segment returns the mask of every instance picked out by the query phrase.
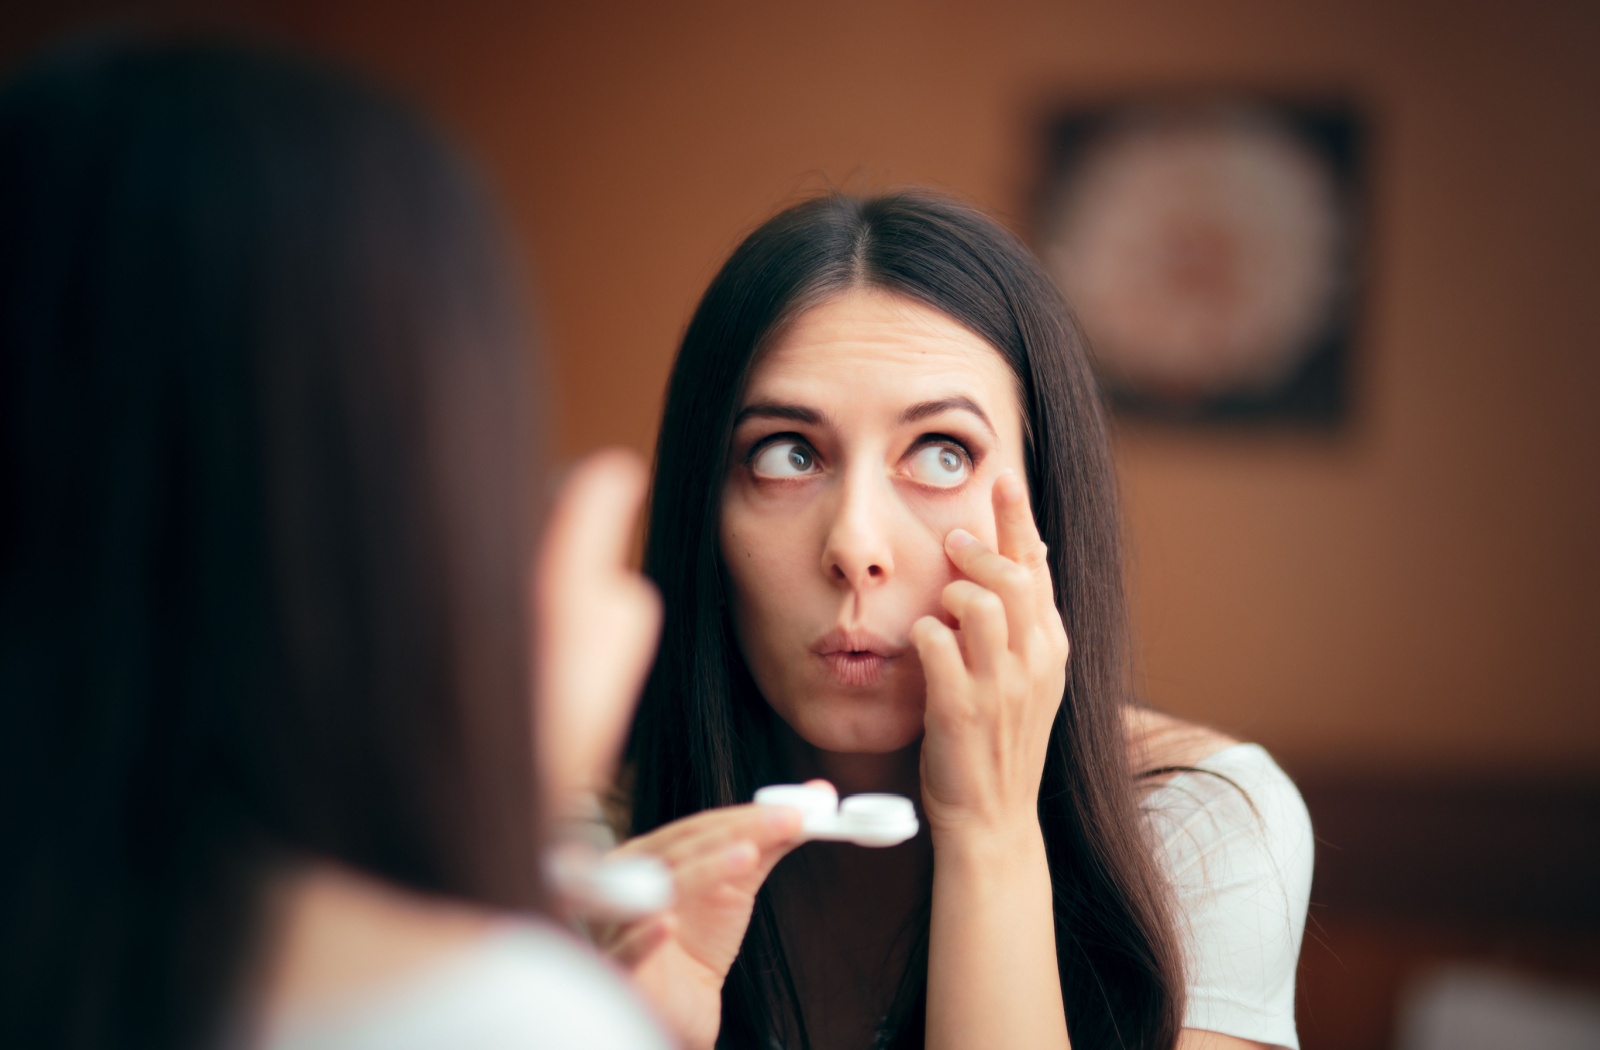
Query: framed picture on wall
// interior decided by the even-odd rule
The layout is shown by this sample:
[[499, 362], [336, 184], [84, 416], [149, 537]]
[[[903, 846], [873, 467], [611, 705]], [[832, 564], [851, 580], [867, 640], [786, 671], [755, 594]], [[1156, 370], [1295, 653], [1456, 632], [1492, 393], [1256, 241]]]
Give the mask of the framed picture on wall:
[[1091, 105], [1059, 107], [1048, 121], [1032, 228], [1039, 254], [1075, 309], [1090, 341], [1095, 367], [1119, 413], [1200, 424], [1282, 422], [1334, 429], [1347, 417], [1362, 230], [1363, 127], [1352, 105], [1299, 103], [1240, 94], [1170, 93]]

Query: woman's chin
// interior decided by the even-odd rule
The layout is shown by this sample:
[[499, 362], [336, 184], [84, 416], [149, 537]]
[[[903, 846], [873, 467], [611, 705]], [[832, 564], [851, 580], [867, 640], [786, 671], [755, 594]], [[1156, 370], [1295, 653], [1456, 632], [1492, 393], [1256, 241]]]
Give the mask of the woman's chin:
[[806, 704], [804, 710], [792, 713], [799, 717], [784, 717], [806, 744], [823, 751], [848, 754], [886, 754], [904, 750], [917, 742], [924, 732], [922, 702], [908, 703], [896, 697], [885, 697], [880, 701], [864, 701], [859, 695]]

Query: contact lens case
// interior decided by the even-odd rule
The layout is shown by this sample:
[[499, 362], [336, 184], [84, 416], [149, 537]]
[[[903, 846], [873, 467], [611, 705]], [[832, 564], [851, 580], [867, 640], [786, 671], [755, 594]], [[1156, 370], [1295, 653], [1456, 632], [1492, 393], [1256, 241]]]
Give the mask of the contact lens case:
[[673, 876], [667, 865], [653, 855], [609, 856], [581, 847], [559, 848], [546, 857], [552, 883], [579, 913], [589, 918], [610, 921], [628, 921], [658, 913], [670, 907], [674, 900]]
[[802, 833], [806, 840], [845, 841], [868, 847], [886, 847], [896, 845], [913, 837], [920, 827], [912, 801], [901, 795], [869, 793], [848, 796], [841, 801], [832, 786], [818, 785], [782, 784], [763, 787], [755, 793], [754, 802], [759, 805], [783, 805], [797, 809], [803, 814]]

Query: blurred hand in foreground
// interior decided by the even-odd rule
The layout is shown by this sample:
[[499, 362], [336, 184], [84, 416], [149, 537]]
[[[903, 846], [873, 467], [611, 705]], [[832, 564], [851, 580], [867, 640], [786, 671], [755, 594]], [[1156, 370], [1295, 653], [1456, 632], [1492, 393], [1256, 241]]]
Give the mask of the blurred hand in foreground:
[[558, 493], [535, 561], [534, 612], [537, 703], [534, 716], [539, 762], [550, 807], [557, 815], [580, 811], [586, 795], [603, 793], [610, 784], [659, 637], [662, 604], [654, 585], [629, 565], [636, 521], [646, 493], [648, 477], [642, 458], [629, 450], [613, 449], [595, 453], [579, 463]]

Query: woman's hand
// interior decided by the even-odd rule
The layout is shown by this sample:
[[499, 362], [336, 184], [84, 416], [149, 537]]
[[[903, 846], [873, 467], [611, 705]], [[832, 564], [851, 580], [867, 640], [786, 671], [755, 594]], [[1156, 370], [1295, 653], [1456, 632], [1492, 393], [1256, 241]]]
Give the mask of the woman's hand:
[[602, 794], [614, 774], [616, 762], [657, 643], [662, 605], [653, 585], [629, 565], [635, 523], [648, 483], [643, 461], [631, 451], [611, 450], [594, 454], [579, 464], [558, 494], [538, 555], [534, 588], [536, 687], [535, 727], [545, 788], [557, 814], [577, 811], [584, 796]]
[[957, 629], [930, 615], [914, 623], [910, 637], [919, 654], [926, 679], [925, 735], [921, 754], [924, 807], [936, 845], [957, 836], [1023, 833], [1038, 836], [1037, 801], [1050, 730], [1064, 692], [1069, 643], [1055, 602], [1046, 549], [1037, 532], [1023, 482], [1009, 471], [996, 480], [992, 494], [999, 551], [991, 550], [965, 530], [955, 530], [946, 538], [947, 555], [965, 577], [946, 586], [941, 599]]
[[720, 1029], [722, 987], [746, 934], [757, 892], [778, 861], [800, 842], [801, 815], [797, 809], [749, 804], [705, 811], [673, 822], [619, 846], [614, 855], [649, 854], [662, 859], [673, 871], [676, 899], [671, 911], [636, 922], [597, 931], [601, 948], [632, 974], [635, 984], [687, 1050], [711, 1050]]

